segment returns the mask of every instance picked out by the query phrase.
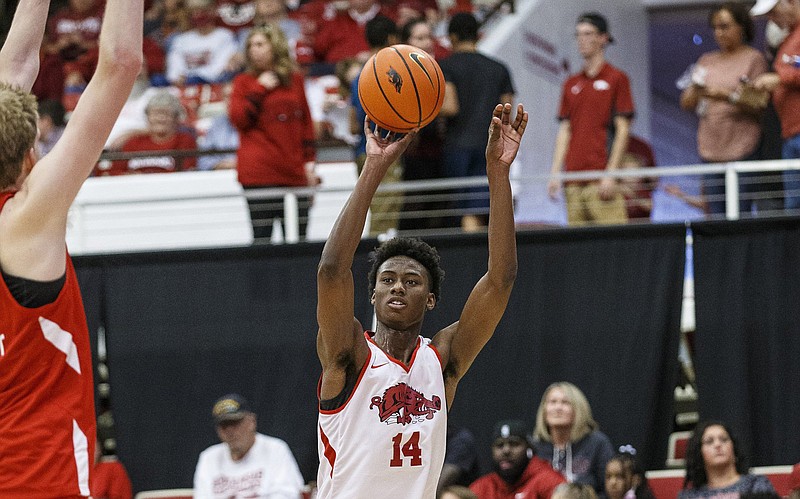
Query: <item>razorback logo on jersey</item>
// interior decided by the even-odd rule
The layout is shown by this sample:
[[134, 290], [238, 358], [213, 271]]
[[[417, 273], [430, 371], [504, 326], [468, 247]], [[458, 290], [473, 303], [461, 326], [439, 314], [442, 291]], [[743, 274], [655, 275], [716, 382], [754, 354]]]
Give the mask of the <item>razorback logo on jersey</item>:
[[371, 401], [370, 410], [377, 407], [379, 412], [378, 414], [381, 422], [400, 424], [405, 425], [420, 422], [426, 419], [433, 419], [435, 413], [442, 408], [441, 397], [435, 395], [429, 400], [423, 394], [404, 383], [400, 383], [385, 390], [382, 396], [374, 396]]

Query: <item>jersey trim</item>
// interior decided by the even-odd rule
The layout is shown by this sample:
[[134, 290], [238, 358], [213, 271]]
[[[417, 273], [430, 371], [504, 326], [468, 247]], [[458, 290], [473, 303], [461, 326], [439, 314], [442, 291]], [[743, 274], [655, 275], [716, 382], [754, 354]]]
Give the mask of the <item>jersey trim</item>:
[[324, 432], [321, 425], [318, 425], [319, 427], [320, 438], [324, 448], [323, 454], [330, 466], [330, 476], [332, 479], [336, 457], [336, 452], [334, 448], [330, 445], [330, 442], [327, 436]]
[[77, 470], [77, 478], [79, 490], [82, 495], [86, 496], [90, 496], [89, 481], [89, 467], [88, 440], [86, 436], [80, 428], [77, 422], [73, 418], [73, 436], [72, 434], [74, 458]]
[[436, 356], [439, 362], [442, 371], [444, 371], [444, 365], [442, 360], [441, 355], [437, 348], [431, 343], [428, 344], [428, 347], [432, 349]]
[[[349, 403], [356, 391], [367, 369], [371, 362], [373, 355], [371, 350], [369, 350], [369, 354], [365, 361], [355, 382], [345, 402], [335, 409], [328, 410], [322, 409], [321, 405], [318, 403], [319, 412], [322, 414], [335, 414], [343, 410]], [[322, 374], [320, 376], [317, 389], [317, 396], [319, 401], [321, 401], [320, 393], [321, 393]]]
[[[422, 339], [418, 336], [416, 341], [416, 345], [411, 357], [408, 366], [407, 366], [401, 361], [393, 357], [384, 351], [384, 353], [388, 359], [404, 369], [408, 373], [411, 369], [422, 344]], [[374, 340], [369, 334], [369, 332], [365, 331], [365, 337], [367, 340], [378, 348], [381, 348]]]

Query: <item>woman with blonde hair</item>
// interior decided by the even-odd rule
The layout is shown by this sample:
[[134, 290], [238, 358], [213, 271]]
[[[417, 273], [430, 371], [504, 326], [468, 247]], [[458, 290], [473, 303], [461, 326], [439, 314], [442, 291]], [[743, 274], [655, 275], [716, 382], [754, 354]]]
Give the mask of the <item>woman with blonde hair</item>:
[[597, 422], [593, 418], [589, 403], [582, 391], [572, 383], [563, 381], [551, 384], [544, 392], [537, 413], [534, 433], [537, 455], [541, 458], [549, 461], [555, 470], [560, 472], [569, 482], [588, 484], [598, 492], [603, 491], [606, 463], [614, 454], [613, 447], [608, 437], [599, 431]]
[[[229, 118], [241, 137], [237, 158], [238, 180], [246, 190], [270, 187], [297, 187], [313, 185], [319, 182], [314, 172], [315, 160], [314, 128], [305, 93], [303, 76], [296, 70], [284, 35], [279, 28], [267, 25], [253, 28], [246, 41], [245, 54], [246, 70], [234, 79], [229, 105]], [[272, 235], [272, 219], [283, 217], [283, 204], [278, 200], [248, 199], [254, 227], [254, 238], [267, 243]], [[304, 240], [311, 195], [298, 195], [299, 237]]]

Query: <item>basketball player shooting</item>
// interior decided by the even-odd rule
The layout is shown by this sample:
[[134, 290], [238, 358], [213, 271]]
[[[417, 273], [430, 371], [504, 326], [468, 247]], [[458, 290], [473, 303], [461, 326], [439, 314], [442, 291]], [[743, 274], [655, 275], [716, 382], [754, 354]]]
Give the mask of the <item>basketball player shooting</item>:
[[395, 142], [372, 131], [366, 119], [367, 155], [365, 166], [325, 245], [318, 269], [317, 348], [323, 371], [319, 386], [320, 409], [318, 431], [319, 468], [317, 481], [319, 498], [434, 498], [445, 455], [447, 413], [455, 394], [457, 385], [492, 334], [505, 311], [517, 271], [515, 234], [509, 173], [529, 118], [520, 103], [512, 120], [512, 105], [497, 105], [491, 119], [486, 154], [490, 199], [488, 272], [475, 285], [457, 321], [429, 338], [419, 336], [425, 313], [436, 306], [443, 274], [436, 251], [420, 240], [399, 238], [387, 241], [375, 250], [373, 266], [369, 276], [371, 297], [377, 319], [376, 332], [365, 332], [354, 316], [354, 283], [351, 268], [364, 226], [369, 205], [384, 174], [416, 135], [416, 130]]
[[34, 147], [37, 131], [36, 99], [28, 93], [38, 70], [38, 50], [47, 16], [48, 1], [21, 0], [6, 44], [0, 52], [0, 165], [0, 373], [0, 498], [43, 497], [75, 498], [89, 496], [89, 468], [94, 458], [95, 423], [91, 353], [85, 315], [75, 273], [65, 247], [67, 211], [98, 159], [103, 146], [142, 66], [143, 0], [107, 0], [99, 45], [100, 51], [96, 71], [82, 95], [60, 140], [47, 156], [37, 159]]

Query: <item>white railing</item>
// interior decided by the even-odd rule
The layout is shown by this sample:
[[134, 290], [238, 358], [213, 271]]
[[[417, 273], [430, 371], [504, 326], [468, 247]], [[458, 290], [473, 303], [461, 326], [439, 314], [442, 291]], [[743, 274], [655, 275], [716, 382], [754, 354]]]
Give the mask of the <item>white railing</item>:
[[[68, 243], [73, 254], [250, 245], [253, 241], [246, 199], [261, 199], [285, 204], [279, 231], [274, 231], [272, 240], [257, 243], [278, 242], [294, 243], [299, 241], [297, 194], [314, 193], [314, 204], [309, 213], [307, 240], [326, 240], [334, 221], [356, 181], [355, 164], [346, 162], [321, 163], [318, 168], [323, 181], [318, 188], [268, 188], [243, 191], [233, 171], [185, 172], [166, 174], [92, 178], [87, 180], [70, 212]], [[668, 183], [670, 178], [713, 174], [724, 175], [726, 188], [726, 219], [739, 219], [739, 175], [743, 173], [800, 170], [800, 160], [756, 161], [621, 170], [613, 172], [593, 172], [565, 173], [559, 177], [564, 181], [595, 180], [608, 176], [616, 178], [649, 178]], [[463, 192], [469, 188], [487, 186], [486, 177], [470, 178], [423, 180], [380, 185], [379, 192], [386, 196], [401, 196], [408, 202], [422, 202], [424, 207], [392, 214], [404, 219], [459, 218], [466, 211], [442, 203], [488, 196], [486, 192]], [[548, 176], [516, 176], [513, 181], [516, 194], [538, 192], [545, 196]], [[406, 233], [416, 235], [462, 232], [456, 223], [431, 229], [408, 229]], [[781, 210], [757, 215], [762, 216], [792, 214]], [[467, 213], [486, 214], [486, 209], [473, 209]]]

